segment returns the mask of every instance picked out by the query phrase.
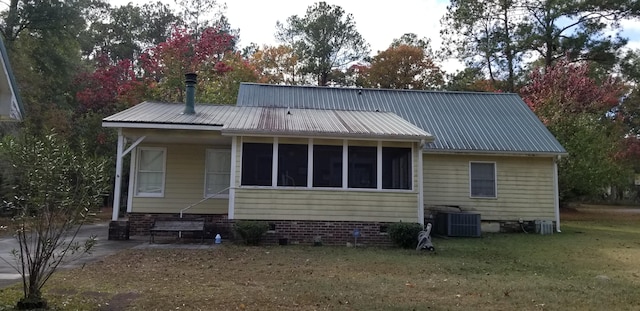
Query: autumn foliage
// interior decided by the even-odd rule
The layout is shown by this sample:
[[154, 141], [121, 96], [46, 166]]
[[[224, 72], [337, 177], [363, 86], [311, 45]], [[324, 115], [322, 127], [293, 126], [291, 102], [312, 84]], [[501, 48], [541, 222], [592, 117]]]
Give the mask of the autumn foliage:
[[123, 103], [131, 106], [139, 102], [140, 98], [133, 92], [139, 87], [141, 82], [137, 80], [134, 71], [132, 60], [120, 60], [115, 64], [111, 64], [109, 58], [105, 55], [100, 55], [97, 59], [96, 71], [89, 73], [83, 73], [78, 76], [77, 83], [83, 87], [76, 95], [81, 111], [104, 112], [113, 112], [117, 103]]
[[370, 87], [396, 89], [433, 89], [441, 87], [444, 83], [442, 70], [438, 67], [426, 52], [424, 48], [403, 44], [396, 46], [392, 46], [372, 58], [370, 65], [357, 68], [358, 73], [363, 77], [363, 86]]
[[613, 78], [608, 77], [599, 82], [590, 76], [590, 69], [588, 63], [571, 63], [564, 59], [545, 69], [541, 68], [534, 70], [530, 76], [529, 82], [520, 92], [524, 100], [546, 125], [571, 115], [583, 113], [590, 113], [603, 115], [614, 106], [618, 105], [620, 97], [623, 95], [624, 89], [623, 85]]

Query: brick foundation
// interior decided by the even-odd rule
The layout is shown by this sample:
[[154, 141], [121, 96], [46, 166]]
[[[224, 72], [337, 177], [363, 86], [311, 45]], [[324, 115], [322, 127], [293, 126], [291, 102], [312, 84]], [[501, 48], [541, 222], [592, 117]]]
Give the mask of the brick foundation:
[[[322, 245], [344, 245], [348, 242], [354, 244], [353, 233], [355, 229], [359, 230], [358, 244], [373, 246], [388, 246], [392, 244], [386, 232], [386, 228], [390, 223], [376, 222], [330, 221], [286, 221], [265, 221], [270, 224], [270, 229], [263, 238], [263, 245], [292, 244], [313, 245], [319, 237]], [[205, 219], [207, 226], [207, 237], [220, 233], [223, 239], [233, 240], [233, 226], [234, 220], [229, 220], [226, 215], [187, 214], [182, 218], [196, 218]], [[155, 219], [179, 219], [177, 214], [143, 214], [133, 213], [129, 215], [130, 235], [149, 235], [149, 231]]]

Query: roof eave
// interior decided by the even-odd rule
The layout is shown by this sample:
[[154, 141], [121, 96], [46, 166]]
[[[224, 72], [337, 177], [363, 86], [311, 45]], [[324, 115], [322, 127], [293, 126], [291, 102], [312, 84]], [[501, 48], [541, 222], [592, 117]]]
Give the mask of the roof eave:
[[422, 153], [429, 154], [445, 154], [468, 155], [476, 155], [480, 154], [485, 155], [512, 156], [539, 156], [546, 157], [565, 156], [570, 155], [566, 152], [540, 151], [504, 151], [482, 150], [470, 150], [434, 149], [424, 148]]
[[113, 121], [103, 120], [102, 126], [108, 128], [134, 128], [157, 129], [168, 129], [191, 130], [197, 130], [218, 131], [222, 130], [222, 125], [187, 124], [171, 123], [164, 123], [142, 122], [135, 122]]
[[246, 136], [271, 137], [277, 136], [280, 137], [298, 137], [319, 138], [317, 137], [326, 138], [350, 138], [355, 139], [376, 140], [399, 141], [403, 141], [422, 142], [420, 141], [430, 142], [434, 140], [434, 136], [412, 135], [397, 135], [369, 134], [347, 133], [323, 132], [283, 132], [263, 131], [235, 130], [223, 129], [221, 133], [222, 135], [231, 136]]

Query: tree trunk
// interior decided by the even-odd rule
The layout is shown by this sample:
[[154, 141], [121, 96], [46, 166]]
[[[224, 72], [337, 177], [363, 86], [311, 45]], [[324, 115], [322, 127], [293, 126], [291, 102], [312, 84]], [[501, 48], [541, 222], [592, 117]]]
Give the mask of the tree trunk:
[[5, 20], [6, 25], [2, 30], [6, 44], [7, 44], [9, 48], [16, 39], [18, 34], [17, 29], [19, 21], [18, 6], [18, 0], [10, 0], [10, 2], [7, 16]]

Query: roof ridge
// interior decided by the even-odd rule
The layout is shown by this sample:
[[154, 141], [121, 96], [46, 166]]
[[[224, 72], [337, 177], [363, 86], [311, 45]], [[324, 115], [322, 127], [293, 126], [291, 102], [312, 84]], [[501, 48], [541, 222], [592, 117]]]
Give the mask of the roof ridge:
[[485, 92], [463, 91], [439, 90], [429, 90], [407, 89], [372, 88], [354, 87], [345, 87], [339, 86], [335, 87], [331, 86], [298, 85], [292, 85], [274, 84], [250, 82], [241, 82], [241, 85], [250, 85], [270, 87], [283, 87], [290, 88], [330, 90], [352, 90], [378, 92], [404, 92], [427, 93], [450, 94], [462, 94], [485, 95], [515, 95], [520, 96], [516, 93], [510, 92]]

